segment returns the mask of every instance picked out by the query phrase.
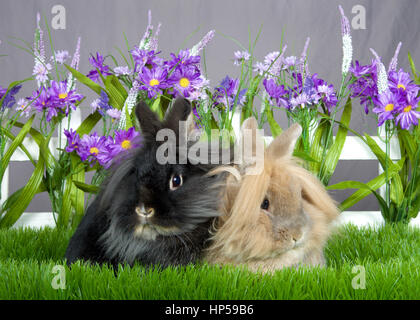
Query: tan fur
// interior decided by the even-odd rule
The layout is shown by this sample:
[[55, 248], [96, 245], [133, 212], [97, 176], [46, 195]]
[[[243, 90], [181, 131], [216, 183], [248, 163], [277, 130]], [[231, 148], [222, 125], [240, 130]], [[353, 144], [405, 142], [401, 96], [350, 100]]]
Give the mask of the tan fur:
[[[331, 223], [338, 215], [338, 210], [335, 204], [317, 178], [299, 165], [298, 161], [291, 156], [296, 140], [300, 134], [300, 126], [295, 126], [290, 128], [274, 140], [264, 153], [264, 167], [261, 173], [257, 175], [246, 175], [243, 170], [239, 167], [242, 176], [239, 180], [237, 174], [231, 176], [227, 178], [221, 214], [216, 222], [211, 247], [207, 250], [206, 259], [209, 263], [239, 265], [244, 264], [251, 270], [256, 271], [269, 272], [286, 267], [294, 267], [300, 265], [321, 266], [325, 265], [323, 249], [331, 230]], [[269, 199], [270, 206], [267, 212], [261, 209], [261, 204], [265, 198]]]

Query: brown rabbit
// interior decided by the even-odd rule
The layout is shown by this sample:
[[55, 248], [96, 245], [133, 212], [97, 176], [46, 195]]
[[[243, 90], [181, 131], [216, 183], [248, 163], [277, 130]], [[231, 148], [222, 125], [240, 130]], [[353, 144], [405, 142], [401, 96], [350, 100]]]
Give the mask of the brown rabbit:
[[[256, 165], [249, 159], [238, 167], [241, 176], [233, 175], [228, 178], [221, 214], [216, 223], [211, 245], [207, 251], [206, 260], [211, 263], [240, 265], [245, 263], [251, 271], [271, 272], [282, 268], [302, 265], [317, 266], [325, 266], [323, 248], [330, 233], [331, 223], [339, 214], [337, 207], [317, 178], [299, 165], [292, 155], [295, 144], [301, 133], [301, 127], [296, 123], [275, 139], [264, 152], [263, 166], [258, 174], [246, 174], [246, 170]], [[263, 138], [258, 134], [256, 119], [248, 118], [242, 126], [242, 138], [246, 130], [251, 130], [254, 136], [253, 153], [255, 159], [258, 142], [264, 144]]]

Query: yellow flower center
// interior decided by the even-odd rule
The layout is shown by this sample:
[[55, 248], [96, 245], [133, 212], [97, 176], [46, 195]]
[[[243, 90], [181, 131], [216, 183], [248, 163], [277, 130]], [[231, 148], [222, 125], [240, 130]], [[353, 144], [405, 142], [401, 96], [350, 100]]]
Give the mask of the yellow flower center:
[[94, 147], [90, 148], [90, 153], [96, 155], [100, 152], [99, 151], [98, 148]]
[[160, 82], [156, 79], [151, 79], [149, 83], [150, 86], [155, 86], [159, 84]]
[[67, 98], [68, 94], [66, 93], [60, 93], [59, 96], [60, 99], [64, 99]]
[[385, 111], [389, 111], [387, 112], [392, 111], [394, 110], [394, 104], [387, 104], [385, 107]]
[[124, 140], [121, 144], [122, 148], [125, 149], [130, 149], [131, 147], [131, 142], [128, 140]]
[[397, 88], [403, 88], [401, 89], [406, 90], [406, 87], [402, 84], [398, 84]]
[[406, 113], [411, 111], [412, 107], [413, 106], [409, 105], [402, 110]]
[[180, 86], [184, 88], [188, 87], [190, 83], [190, 81], [186, 78], [184, 77], [180, 79], [179, 82]]

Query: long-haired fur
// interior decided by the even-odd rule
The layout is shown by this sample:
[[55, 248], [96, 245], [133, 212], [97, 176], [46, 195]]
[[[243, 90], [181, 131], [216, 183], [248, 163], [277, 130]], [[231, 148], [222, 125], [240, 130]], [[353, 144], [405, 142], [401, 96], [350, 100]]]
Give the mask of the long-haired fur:
[[[323, 247], [330, 233], [331, 223], [338, 215], [338, 209], [318, 179], [300, 165], [299, 161], [291, 156], [296, 140], [300, 134], [300, 127], [294, 126], [273, 141], [264, 154], [264, 168], [258, 175], [245, 175], [243, 168], [239, 167], [237, 173], [228, 177], [226, 181], [226, 187], [221, 208], [221, 216], [216, 220], [212, 240], [212, 244], [208, 250], [205, 258], [209, 263], [244, 265], [255, 271], [271, 272], [279, 268], [303, 265], [324, 265]], [[261, 209], [261, 204], [267, 196], [273, 208], [267, 211]], [[248, 122], [243, 125], [255, 130], [256, 124]]]

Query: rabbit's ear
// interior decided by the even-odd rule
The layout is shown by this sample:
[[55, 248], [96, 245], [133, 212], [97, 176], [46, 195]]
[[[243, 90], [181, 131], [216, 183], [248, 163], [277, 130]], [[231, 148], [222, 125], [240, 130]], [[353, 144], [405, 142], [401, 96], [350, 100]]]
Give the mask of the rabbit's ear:
[[301, 126], [297, 122], [289, 128], [280, 135], [273, 140], [267, 149], [267, 155], [274, 159], [281, 157], [287, 156], [291, 156], [295, 147], [295, 145], [302, 132]]
[[148, 135], [155, 136], [157, 132], [161, 127], [161, 123], [156, 113], [153, 112], [147, 104], [143, 101], [141, 101], [136, 107], [135, 111], [140, 125], [141, 130], [143, 135]]
[[241, 134], [239, 142], [239, 151], [241, 155], [240, 159], [242, 159], [241, 167], [247, 167], [256, 164], [258, 160], [263, 159], [264, 153], [264, 140], [259, 132], [257, 120], [253, 117], [251, 117], [246, 119], [243, 123], [241, 127]]
[[164, 123], [164, 127], [174, 130], [177, 134], [179, 131], [179, 121], [187, 121], [188, 118], [191, 112], [191, 104], [187, 99], [183, 98], [177, 98], [167, 112], [165, 116]]

